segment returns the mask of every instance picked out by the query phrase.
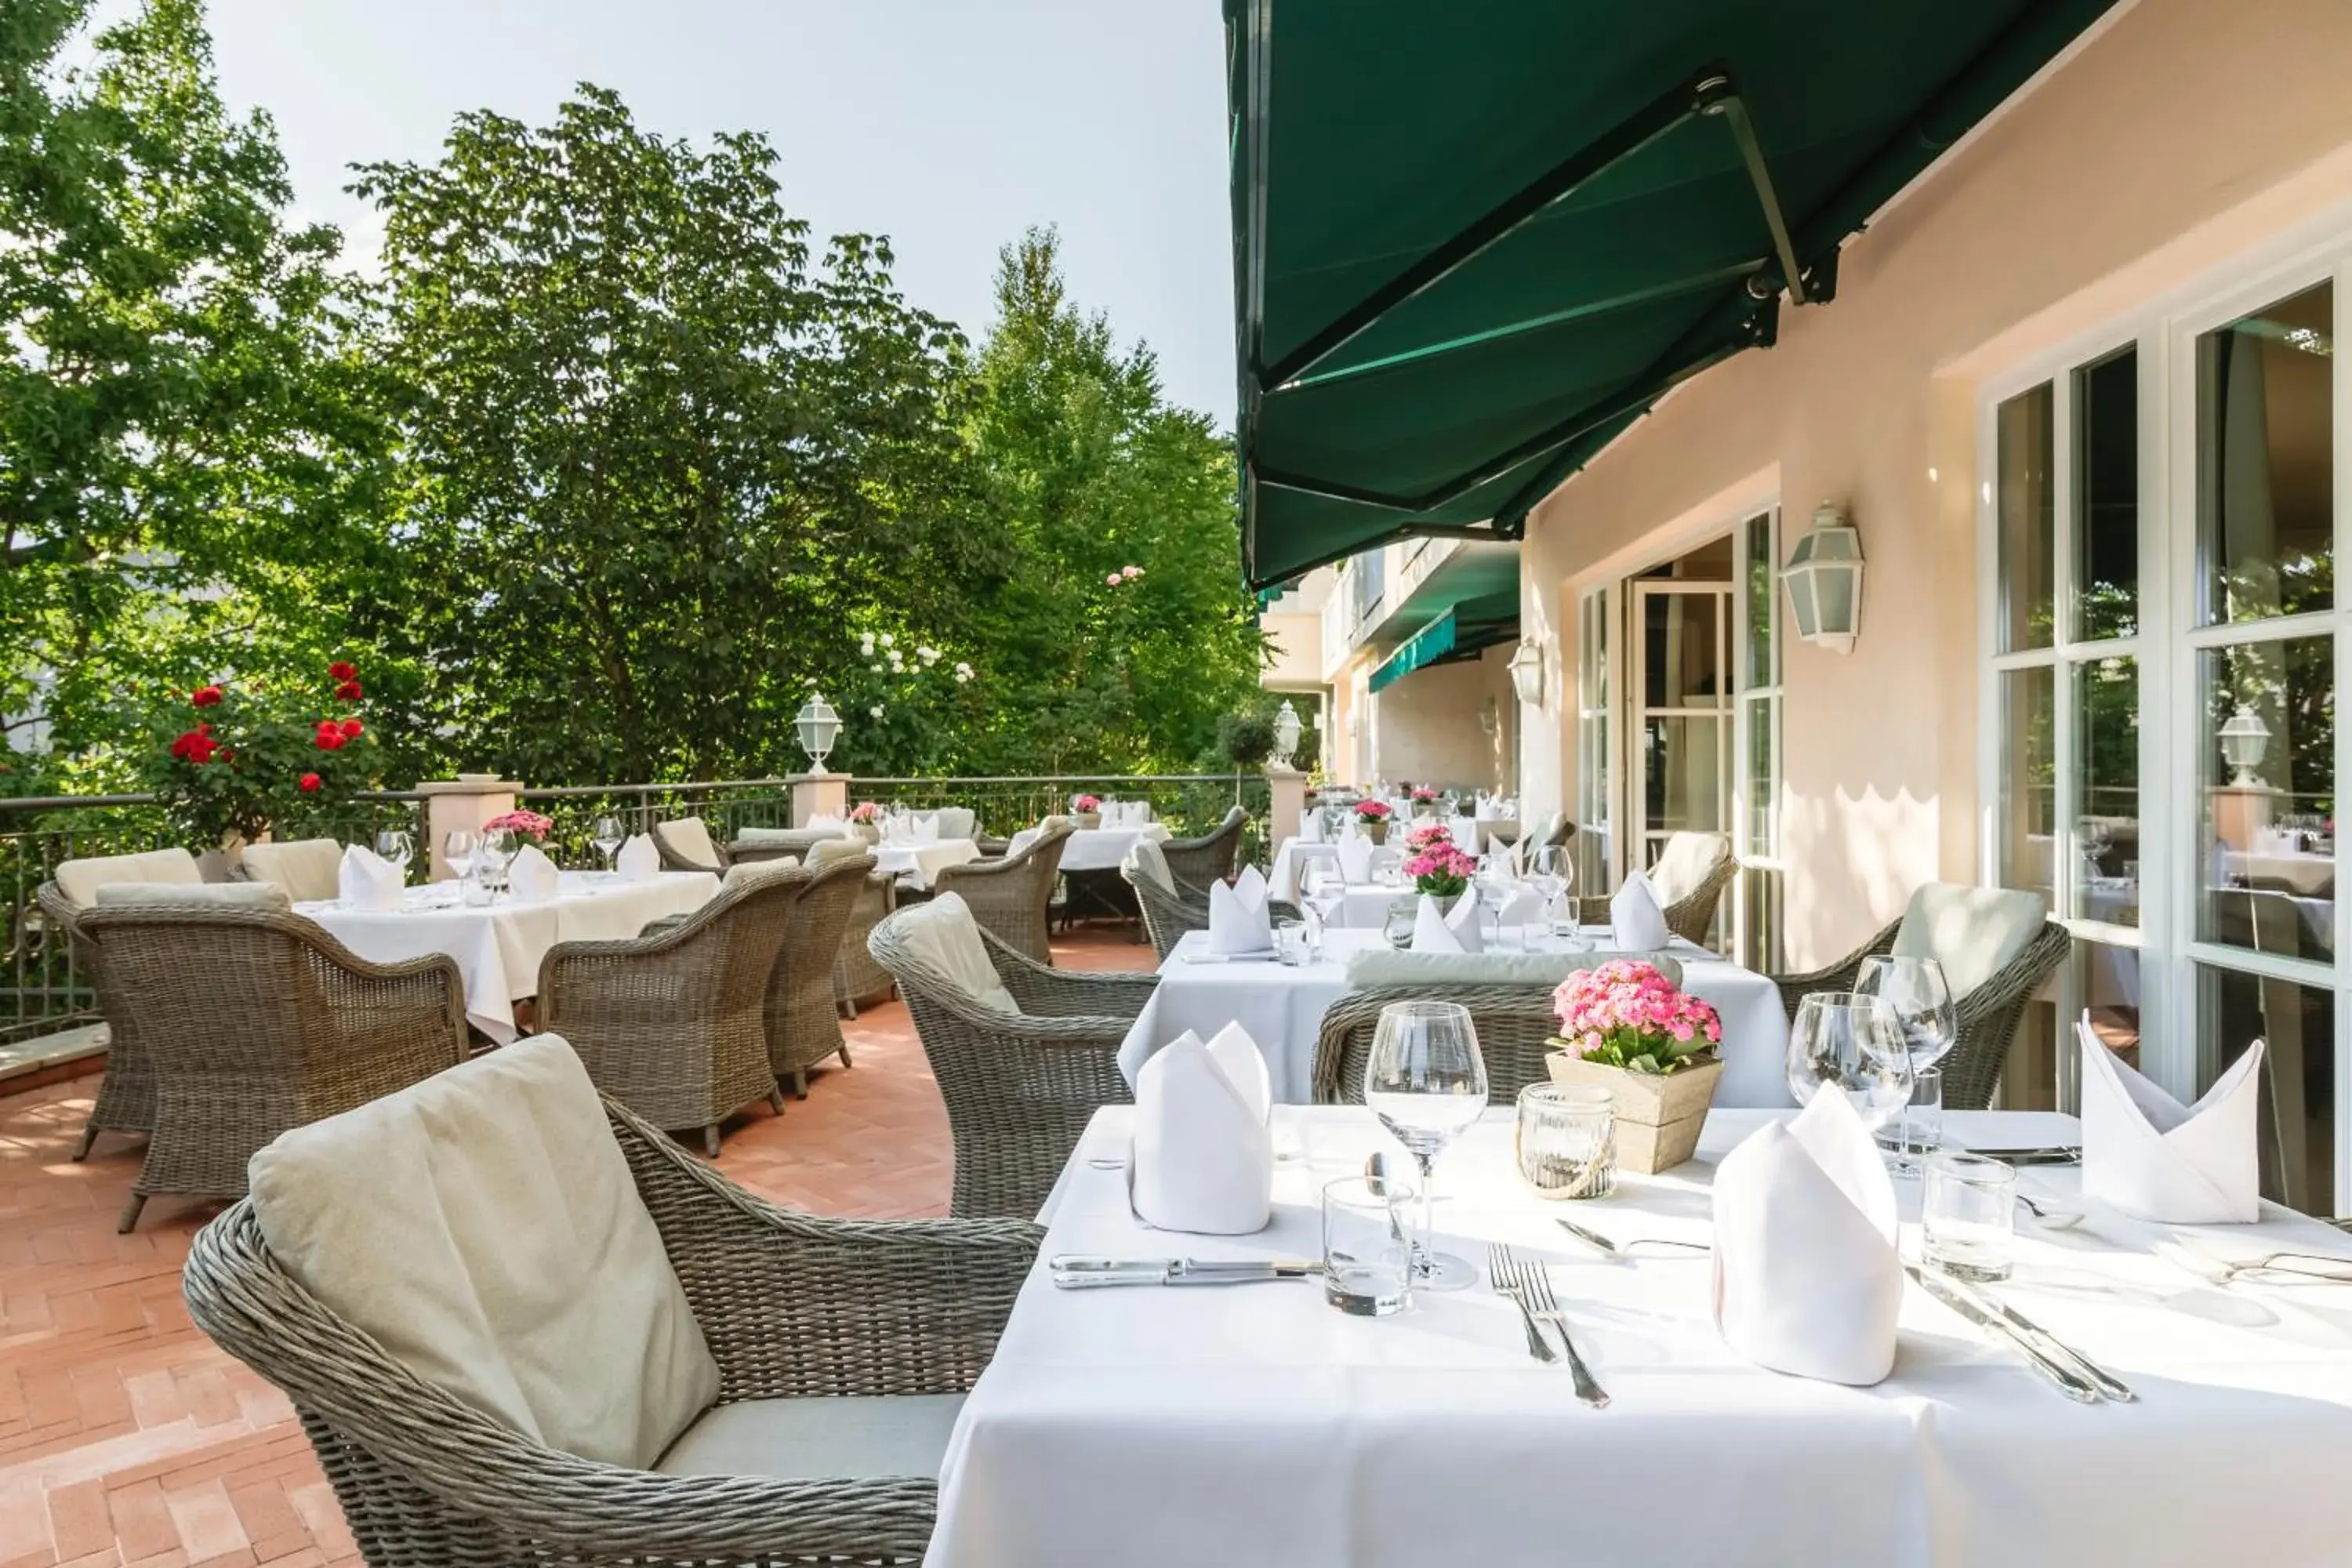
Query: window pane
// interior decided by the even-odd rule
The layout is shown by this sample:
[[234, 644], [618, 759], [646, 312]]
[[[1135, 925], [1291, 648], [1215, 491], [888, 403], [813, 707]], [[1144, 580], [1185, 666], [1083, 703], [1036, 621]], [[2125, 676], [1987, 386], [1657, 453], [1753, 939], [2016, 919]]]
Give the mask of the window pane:
[[2202, 725], [2200, 773], [2202, 818], [2200, 935], [2208, 940], [2287, 956], [2332, 959], [2335, 858], [2332, 835], [2334, 744], [2332, 638], [2317, 637], [2214, 648], [2200, 655]]
[[1753, 518], [1745, 525], [1746, 543], [1747, 641], [1743, 682], [1748, 688], [1773, 686], [1777, 679], [1774, 658], [1773, 618], [1776, 607], [1775, 583], [1776, 563], [1773, 557], [1771, 517], [1769, 513]]
[[2256, 1037], [2266, 1041], [2265, 1088], [2259, 1122], [2263, 1195], [2315, 1215], [2334, 1213], [2334, 1097], [2335, 1057], [2332, 994], [2326, 990], [2200, 965], [2199, 1093], [2203, 1093]]
[[1640, 597], [1643, 619], [1643, 650], [1646, 665], [1642, 700], [1648, 708], [1710, 708], [1723, 705], [1727, 700], [1718, 627], [1720, 612], [1728, 609], [1728, 598], [1711, 591], [1703, 593], [1645, 594]]
[[1745, 705], [1748, 725], [1746, 791], [1749, 805], [1748, 853], [1771, 858], [1776, 853], [1777, 840], [1778, 776], [1773, 765], [1773, 749], [1777, 724], [1778, 699], [1759, 699]]
[[2137, 349], [2126, 350], [2074, 373], [2076, 459], [2074, 479], [2077, 500], [2074, 636], [2085, 640], [2134, 636], [2137, 630], [2138, 458]]
[[1644, 720], [1644, 784], [1646, 795], [1646, 828], [1655, 834], [1685, 829], [1721, 832], [1725, 827], [1722, 785], [1727, 720], [1711, 718], [1651, 718]]
[[2040, 892], [2046, 901], [2051, 896], [2055, 801], [2053, 710], [2053, 671], [2045, 668], [2007, 671], [2000, 675], [2003, 708], [2000, 837], [1997, 860], [2001, 887]]
[[[2071, 1049], [2071, 1031], [2063, 1039], [2058, 1026], [2056, 1006], [2046, 990], [2025, 1003], [2005, 1059], [1990, 1108], [2004, 1110], [2055, 1110], [2061, 1108], [2057, 1089], [2057, 1064], [2061, 1049]], [[1948, 1082], [1947, 1109], [1974, 1109], [1951, 1097]]]
[[[2072, 955], [2080, 996], [2095, 1034], [2127, 1064], [2140, 1068], [2141, 952], [2135, 948], [2094, 942], [2076, 942]], [[2065, 1048], [2071, 1051], [2074, 1043], [2069, 1039]]]
[[1739, 872], [1744, 924], [1743, 946], [1738, 959], [1742, 965], [1759, 973], [1783, 973], [1781, 929], [1782, 924], [1783, 875], [1778, 868], [1744, 864]]
[[1580, 887], [1594, 892], [1607, 892], [1611, 827], [1611, 728], [1608, 710], [1609, 668], [1605, 594], [1587, 596], [1581, 621], [1585, 650], [1580, 665], [1581, 742], [1579, 802], [1580, 830], [1571, 842], [1576, 854], [1576, 877]]
[[2048, 647], [2052, 642], [2054, 511], [2053, 387], [2047, 383], [2002, 404], [1997, 412], [1998, 523], [2002, 651]]
[[2333, 286], [2323, 284], [2199, 338], [2199, 514], [2204, 621], [2238, 621], [2327, 608], [2332, 605], [2333, 457], [2332, 423]]
[[2137, 660], [2120, 658], [2088, 662], [2075, 670], [2075, 690], [2078, 763], [2074, 811], [2082, 865], [2074, 882], [2072, 913], [2077, 917], [2137, 927], [2138, 921], [2139, 808], [2137, 784], [2138, 731]]

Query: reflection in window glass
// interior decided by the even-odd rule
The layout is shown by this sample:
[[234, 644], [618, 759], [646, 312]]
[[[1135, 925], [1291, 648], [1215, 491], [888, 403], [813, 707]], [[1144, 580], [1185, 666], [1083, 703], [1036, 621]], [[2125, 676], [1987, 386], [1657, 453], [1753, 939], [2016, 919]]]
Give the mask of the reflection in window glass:
[[1749, 805], [1748, 854], [1769, 858], [1776, 856], [1778, 800], [1777, 775], [1772, 765], [1772, 751], [1777, 725], [1778, 699], [1759, 699], [1745, 705], [1748, 722], [1748, 771], [1746, 791]]
[[[2056, 1062], [2062, 1041], [2055, 1004], [2045, 994], [2029, 998], [2021, 1010], [1993, 1098], [1992, 1110], [2059, 1110]], [[1975, 1109], [1948, 1099], [1947, 1109]]]
[[2332, 408], [2333, 287], [2325, 283], [2206, 334], [2198, 340], [2200, 559], [2205, 563], [2200, 609], [2203, 621], [2240, 621], [2326, 608], [2332, 605], [2333, 466]]
[[2130, 637], [2137, 632], [2138, 440], [2137, 360], [2136, 349], [2128, 349], [2074, 372], [2077, 500], [2074, 636], [2082, 641]]
[[1646, 720], [1643, 742], [1647, 828], [1655, 835], [1680, 830], [1723, 831], [1726, 822], [1722, 786], [1727, 720], [1716, 718], [1650, 718]]
[[2052, 646], [2054, 511], [2053, 386], [2045, 384], [2000, 405], [1997, 412], [1998, 521], [2001, 651], [2011, 651]]
[[1782, 938], [1783, 873], [1776, 868], [1743, 864], [1739, 873], [1745, 921], [1739, 963], [1754, 972], [1767, 974], [1783, 972]]
[[2075, 668], [2074, 680], [2076, 749], [2074, 812], [2081, 866], [2074, 883], [2072, 914], [2080, 918], [2128, 926], [2139, 924], [2138, 710], [2137, 661], [2126, 657], [2086, 662]]
[[1747, 689], [1776, 684], [1773, 630], [1776, 574], [1769, 513], [1753, 518], [1746, 524], [1745, 587], [1747, 597], [1747, 635], [1743, 685]]
[[2202, 1093], [2258, 1037], [2265, 1042], [2267, 1056], [2260, 1129], [2263, 1195], [2306, 1212], [2326, 1215], [2334, 1211], [2335, 1054], [2332, 994], [2324, 989], [2200, 965], [2198, 1092]]
[[[2140, 1068], [2141, 952], [2137, 948], [2080, 940], [2074, 944], [2071, 957], [2082, 1005], [2097, 1037], [2128, 1065]], [[2073, 1041], [2067, 1040], [2063, 1048], [2073, 1049]]]
[[1999, 872], [2002, 887], [2038, 892], [2047, 900], [2052, 891], [2055, 816], [2053, 692], [2054, 673], [2047, 668], [2008, 671], [2000, 675], [2003, 716]]
[[1712, 708], [1726, 704], [1728, 688], [1721, 666], [1721, 642], [1718, 637], [1718, 615], [1728, 611], [1729, 600], [1714, 593], [1661, 593], [1641, 596], [1646, 679], [1641, 699], [1649, 708]]
[[2202, 724], [2200, 790], [2202, 818], [2200, 936], [2211, 941], [2287, 957], [2333, 958], [2334, 860], [2334, 682], [2332, 638], [2314, 637], [2217, 647], [2200, 655]]

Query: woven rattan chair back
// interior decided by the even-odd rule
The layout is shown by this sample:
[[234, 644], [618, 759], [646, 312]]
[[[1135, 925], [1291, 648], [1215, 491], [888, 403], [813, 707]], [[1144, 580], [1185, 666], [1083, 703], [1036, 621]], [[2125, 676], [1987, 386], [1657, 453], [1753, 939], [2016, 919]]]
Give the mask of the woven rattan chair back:
[[1549, 1079], [1548, 1042], [1559, 1030], [1551, 998], [1556, 987], [1547, 984], [1498, 984], [1360, 988], [1344, 993], [1325, 1013], [1318, 1034], [1312, 1071], [1313, 1094], [1318, 1104], [1362, 1104], [1364, 1076], [1381, 1013], [1390, 1004], [1412, 1001], [1457, 1002], [1470, 1011], [1489, 1079], [1489, 1103], [1509, 1106], [1526, 1085]]
[[1248, 818], [1239, 805], [1230, 808], [1216, 829], [1206, 835], [1191, 838], [1172, 838], [1163, 841], [1160, 848], [1171, 874], [1179, 883], [1204, 889], [1218, 880], [1228, 880], [1234, 875], [1241, 840]]
[[1074, 826], [1065, 821], [1045, 827], [1021, 851], [997, 859], [978, 861], [944, 868], [932, 880], [934, 896], [952, 891], [963, 899], [981, 927], [1020, 954], [1041, 963], [1050, 963], [1049, 910], [1056, 886], [1061, 860]]
[[155, 1098], [154, 1069], [139, 1037], [137, 1016], [120, 1005], [117, 990], [107, 979], [100, 955], [79, 932], [78, 910], [54, 881], [43, 881], [35, 897], [47, 930], [61, 933], [70, 947], [75, 967], [90, 985], [109, 1033], [106, 1063], [94, 1105], [71, 1159], [85, 1161], [100, 1131], [147, 1132], [153, 1126]]
[[792, 910], [786, 937], [765, 1002], [771, 1065], [779, 1082], [790, 1079], [798, 1097], [806, 1098], [808, 1069], [828, 1056], [838, 1056], [845, 1068], [851, 1062], [840, 1027], [837, 981], [845, 935], [855, 910], [866, 894], [877, 862], [870, 854], [831, 861], [808, 875], [806, 886]]
[[722, 874], [734, 864], [729, 848], [718, 842], [715, 836], [705, 834], [711, 838], [710, 849], [715, 860], [707, 861], [683, 848], [673, 835], [666, 831], [666, 824], [657, 822], [651, 825], [650, 833], [659, 855], [663, 868], [668, 870], [702, 870]]
[[1158, 961], [1163, 964], [1184, 934], [1209, 927], [1207, 901], [1163, 887], [1150, 878], [1136, 876], [1130, 868], [1122, 867], [1121, 873], [1134, 891], [1147, 934]]

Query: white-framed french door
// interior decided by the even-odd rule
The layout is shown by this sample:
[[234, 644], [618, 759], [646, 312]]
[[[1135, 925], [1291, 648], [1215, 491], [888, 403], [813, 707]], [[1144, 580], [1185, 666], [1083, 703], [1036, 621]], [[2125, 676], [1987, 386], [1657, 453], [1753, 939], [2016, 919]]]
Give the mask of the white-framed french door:
[[1631, 847], [1642, 868], [1654, 863], [1669, 835], [1683, 831], [1732, 834], [1735, 714], [1731, 697], [1734, 607], [1731, 583], [1640, 577], [1631, 584], [1633, 721], [1626, 738], [1634, 750], [1629, 768]]

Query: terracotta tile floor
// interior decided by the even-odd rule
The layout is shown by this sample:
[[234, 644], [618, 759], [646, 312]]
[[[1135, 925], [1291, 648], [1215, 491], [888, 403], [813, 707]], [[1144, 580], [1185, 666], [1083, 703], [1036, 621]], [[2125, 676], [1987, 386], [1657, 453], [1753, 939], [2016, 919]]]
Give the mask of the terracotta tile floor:
[[[0, 1568], [271, 1564], [282, 1568], [360, 1561], [334, 1500], [283, 1396], [203, 1339], [184, 1315], [178, 1279], [191, 1236], [220, 1205], [164, 1198], [151, 1200], [134, 1235], [116, 1236], [114, 1223], [140, 1160], [140, 1141], [109, 1134], [85, 1164], [68, 1159], [98, 1080], [82, 1077], [0, 1100]], [[775, 1201], [816, 1212], [861, 1217], [941, 1214], [952, 1180], [945, 1111], [903, 1005], [871, 1007], [845, 1028], [856, 1067], [814, 1074], [809, 1099], [777, 1118], [761, 1107], [730, 1125], [719, 1166], [730, 1176]], [[1055, 942], [1057, 962], [1072, 968], [1150, 968], [1153, 960], [1119, 928], [1100, 928]]]

